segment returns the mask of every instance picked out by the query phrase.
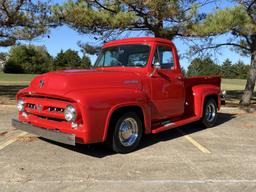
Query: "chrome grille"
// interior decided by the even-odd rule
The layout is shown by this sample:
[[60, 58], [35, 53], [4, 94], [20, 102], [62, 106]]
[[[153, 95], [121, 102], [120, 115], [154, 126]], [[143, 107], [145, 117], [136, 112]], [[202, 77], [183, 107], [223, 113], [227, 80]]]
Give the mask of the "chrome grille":
[[35, 104], [31, 104], [29, 103], [27, 104], [28, 108], [32, 109], [36, 109], [36, 105]]
[[48, 108], [49, 113], [50, 112], [54, 111], [55, 112], [64, 112], [64, 109], [63, 108], [49, 107]]

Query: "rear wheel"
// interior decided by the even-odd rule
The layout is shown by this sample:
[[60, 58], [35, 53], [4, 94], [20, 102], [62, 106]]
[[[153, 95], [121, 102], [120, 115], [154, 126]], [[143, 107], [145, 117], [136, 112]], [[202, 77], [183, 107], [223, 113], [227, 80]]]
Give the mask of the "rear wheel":
[[109, 141], [110, 146], [112, 150], [118, 153], [128, 153], [134, 151], [138, 146], [140, 142], [142, 134], [142, 124], [141, 120], [138, 115], [134, 112], [128, 112], [126, 113], [115, 120], [112, 125], [114, 128], [110, 134]]
[[216, 124], [217, 118], [217, 105], [214, 99], [210, 99], [206, 100], [206, 101], [204, 105], [203, 118], [202, 116], [201, 122], [206, 128], [211, 127], [212, 127]]

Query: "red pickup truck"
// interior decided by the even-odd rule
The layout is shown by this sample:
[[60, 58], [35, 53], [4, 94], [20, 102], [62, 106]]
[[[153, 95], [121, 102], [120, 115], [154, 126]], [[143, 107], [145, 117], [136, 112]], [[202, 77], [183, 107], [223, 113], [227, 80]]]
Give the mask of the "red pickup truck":
[[11, 124], [15, 127], [51, 140], [72, 145], [79, 143], [87, 144], [101, 142], [106, 142], [116, 153], [129, 153], [137, 148], [144, 134], [154, 134], [200, 120], [205, 127], [215, 126], [217, 113], [220, 108], [220, 77], [199, 77], [185, 78], [181, 71], [177, 52], [175, 46], [171, 41], [159, 38], [146, 38], [131, 38], [109, 42], [104, 45], [92, 70], [62, 70], [48, 73], [35, 77], [27, 88], [20, 90], [17, 94], [18, 119], [13, 119]]

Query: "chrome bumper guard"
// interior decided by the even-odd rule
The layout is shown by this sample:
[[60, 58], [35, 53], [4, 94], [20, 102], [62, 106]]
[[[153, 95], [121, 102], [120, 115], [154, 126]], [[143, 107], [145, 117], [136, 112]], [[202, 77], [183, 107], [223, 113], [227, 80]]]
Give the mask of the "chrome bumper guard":
[[39, 136], [47, 139], [52, 140], [57, 142], [75, 146], [75, 136], [74, 134], [70, 134], [64, 133], [58, 131], [47, 129], [42, 128], [26, 123], [21, 122], [16, 119], [12, 119], [12, 126], [16, 128]]

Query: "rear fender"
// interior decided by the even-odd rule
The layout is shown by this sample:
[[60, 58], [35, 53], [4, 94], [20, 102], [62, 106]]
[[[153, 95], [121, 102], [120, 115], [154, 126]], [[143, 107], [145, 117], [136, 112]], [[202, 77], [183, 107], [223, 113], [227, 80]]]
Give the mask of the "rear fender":
[[210, 85], [207, 84], [203, 85], [197, 85], [193, 87], [192, 86], [192, 90], [194, 98], [194, 112], [196, 116], [201, 118], [203, 114], [204, 103], [206, 98], [207, 97], [213, 95], [213, 96], [217, 96], [218, 100], [217, 105], [218, 105], [218, 109], [220, 109], [220, 87], [209, 84]]

